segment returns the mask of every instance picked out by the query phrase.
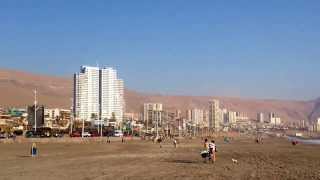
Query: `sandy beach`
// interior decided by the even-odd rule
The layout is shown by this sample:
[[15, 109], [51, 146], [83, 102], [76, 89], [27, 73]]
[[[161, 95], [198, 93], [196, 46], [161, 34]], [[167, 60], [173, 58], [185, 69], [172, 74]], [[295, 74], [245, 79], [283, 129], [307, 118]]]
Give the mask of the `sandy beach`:
[[[0, 143], [0, 179], [3, 180], [68, 180], [84, 180], [123, 179], [199, 179], [277, 179], [281, 180], [286, 179], [320, 179], [320, 146], [299, 144], [293, 147], [288, 140], [272, 138], [264, 140], [264, 144], [256, 144], [253, 139], [247, 138], [239, 138], [225, 144], [222, 139], [216, 139], [218, 148], [217, 157], [217, 162], [214, 164], [204, 163], [200, 156], [199, 152], [203, 149], [201, 139], [187, 140], [181, 140], [177, 149], [173, 148], [171, 141], [165, 142], [162, 148], [150, 141], [143, 141], [139, 140], [127, 141], [124, 145], [119, 141], [114, 141], [110, 144], [103, 142], [71, 143], [38, 143], [39, 153], [39, 157], [31, 158], [29, 154], [31, 143], [18, 143], [8, 144]], [[232, 158], [238, 160], [238, 164], [232, 163]]]

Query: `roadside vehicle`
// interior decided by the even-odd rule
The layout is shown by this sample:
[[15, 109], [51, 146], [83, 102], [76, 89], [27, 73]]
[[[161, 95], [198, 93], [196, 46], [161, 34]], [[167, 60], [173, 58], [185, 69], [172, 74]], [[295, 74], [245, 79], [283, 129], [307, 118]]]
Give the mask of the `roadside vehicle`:
[[114, 132], [114, 136], [117, 137], [122, 137], [123, 136], [123, 132], [120, 130], [115, 130]]
[[6, 138], [6, 137], [5, 133], [0, 133], [0, 139], [2, 139]]
[[70, 133], [70, 137], [81, 137], [81, 133], [76, 131], [74, 131], [71, 135]]
[[88, 132], [84, 132], [83, 135], [83, 137], [91, 137], [91, 134]]
[[60, 138], [64, 136], [64, 134], [56, 132], [56, 133], [53, 134], [53, 137]]
[[25, 134], [25, 137], [28, 138], [37, 138], [41, 137], [41, 132], [37, 131], [29, 130], [31, 131], [27, 131]]
[[25, 137], [28, 138], [32, 138], [33, 136], [33, 131], [28, 131], [25, 133]]
[[47, 138], [51, 137], [51, 133], [48, 131], [42, 131], [40, 135], [41, 138]]
[[14, 135], [19, 136], [23, 135], [23, 130], [15, 130], [14, 133]]

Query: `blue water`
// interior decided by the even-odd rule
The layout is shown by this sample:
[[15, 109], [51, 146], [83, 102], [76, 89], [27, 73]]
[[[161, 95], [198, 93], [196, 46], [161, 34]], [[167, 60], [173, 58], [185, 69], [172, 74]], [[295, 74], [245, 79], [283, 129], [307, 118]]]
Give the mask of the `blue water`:
[[290, 141], [298, 141], [299, 143], [308, 144], [319, 144], [320, 146], [320, 139], [304, 139], [296, 137], [287, 136], [287, 139]]

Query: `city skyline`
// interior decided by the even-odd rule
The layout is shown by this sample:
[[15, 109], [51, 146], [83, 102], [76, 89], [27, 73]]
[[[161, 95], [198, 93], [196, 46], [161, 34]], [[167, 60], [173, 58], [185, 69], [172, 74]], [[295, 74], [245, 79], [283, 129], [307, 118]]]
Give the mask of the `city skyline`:
[[198, 95], [244, 97], [264, 99], [280, 99], [311, 100], [319, 97], [320, 86], [316, 83], [320, 74], [318, 70], [320, 64], [318, 51], [320, 26], [318, 21], [319, 13], [317, 9], [319, 2], [313, 1], [308, 3], [287, 1], [249, 2], [245, 1], [233, 2], [204, 1], [201, 3], [176, 1], [150, 2], [144, 1], [123, 3], [114, 1], [87, 3], [75, 1], [64, 2], [34, 1], [25, 2], [11, 1], [0, 1], [0, 19], [3, 25], [0, 31], [0, 37], [3, 42], [0, 46], [0, 67], [52, 75], [69, 76], [77, 71], [77, 67], [83, 64], [94, 66], [98, 63], [113, 67], [119, 70], [128, 88], [143, 92], [182, 95]]

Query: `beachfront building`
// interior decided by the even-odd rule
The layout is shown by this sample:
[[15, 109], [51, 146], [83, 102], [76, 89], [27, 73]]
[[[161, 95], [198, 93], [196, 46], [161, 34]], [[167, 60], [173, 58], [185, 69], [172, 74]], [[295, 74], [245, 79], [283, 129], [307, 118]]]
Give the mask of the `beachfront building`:
[[144, 121], [148, 129], [151, 125], [155, 125], [157, 121], [159, 126], [160, 125], [162, 124], [163, 109], [163, 105], [160, 103], [145, 103], [144, 106], [144, 112], [143, 110], [144, 117]]
[[208, 110], [204, 110], [203, 113], [203, 126], [205, 127], [209, 127], [209, 111]]
[[191, 122], [192, 118], [192, 110], [190, 109], [189, 108], [186, 112], [186, 120], [189, 122]]
[[83, 119], [87, 121], [91, 121], [101, 119], [108, 119], [116, 117], [117, 123], [122, 122], [125, 103], [124, 100], [124, 85], [123, 80], [117, 78], [117, 71], [112, 68], [104, 68], [100, 69], [99, 67], [81, 66], [80, 72], [74, 75], [74, 99], [73, 103], [74, 111], [76, 118]]
[[49, 108], [45, 108], [44, 111], [44, 127], [51, 127], [49, 128], [58, 127], [68, 127], [71, 122], [71, 110], [67, 109], [63, 109], [55, 108], [51, 109]]
[[237, 121], [236, 119], [237, 123], [239, 121], [245, 122], [243, 121], [249, 121], [249, 118], [245, 112], [236, 112]]
[[125, 105], [124, 100], [124, 83], [122, 79], [118, 79], [116, 70], [112, 68], [104, 68], [100, 70], [100, 103], [101, 119], [108, 119], [112, 118], [114, 112], [114, 115], [116, 119], [118, 124], [122, 121], [124, 113], [124, 109]]
[[182, 116], [181, 109], [180, 111], [179, 109], [175, 111], [175, 118], [178, 119], [182, 118]]
[[221, 119], [223, 123], [224, 124], [228, 124], [229, 123], [228, 116], [228, 110], [224, 108], [225, 109], [221, 109], [220, 116], [221, 114]]
[[271, 112], [269, 115], [269, 120], [270, 124], [271, 124], [275, 126], [279, 126], [281, 123], [281, 118], [279, 117], [277, 117], [275, 113]]
[[214, 99], [214, 100], [209, 101], [209, 128], [215, 131], [215, 132], [220, 131], [221, 115], [221, 110], [219, 106], [219, 101]]
[[318, 118], [316, 122], [316, 131], [319, 132], [320, 132], [320, 118]]
[[228, 111], [227, 114], [228, 122], [231, 124], [235, 124], [237, 120], [237, 113], [232, 111]]
[[257, 116], [257, 121], [260, 123], [264, 123], [264, 114], [262, 113], [258, 113]]
[[[34, 105], [32, 106], [28, 106], [27, 113], [28, 111], [28, 116], [27, 118], [28, 122], [28, 126], [30, 126], [30, 128], [39, 128], [44, 126], [44, 106], [42, 105], [37, 105], [35, 111], [35, 107]], [[36, 119], [35, 117], [36, 115]]]
[[80, 71], [78, 74], [74, 74], [74, 101], [73, 99], [74, 107], [74, 112], [76, 117], [89, 121], [96, 117], [97, 118], [99, 114], [99, 68], [97, 67], [81, 66]]
[[204, 121], [204, 111], [202, 109], [198, 109], [194, 108], [194, 109], [187, 110], [186, 116], [188, 121], [195, 126], [198, 126], [203, 125]]

